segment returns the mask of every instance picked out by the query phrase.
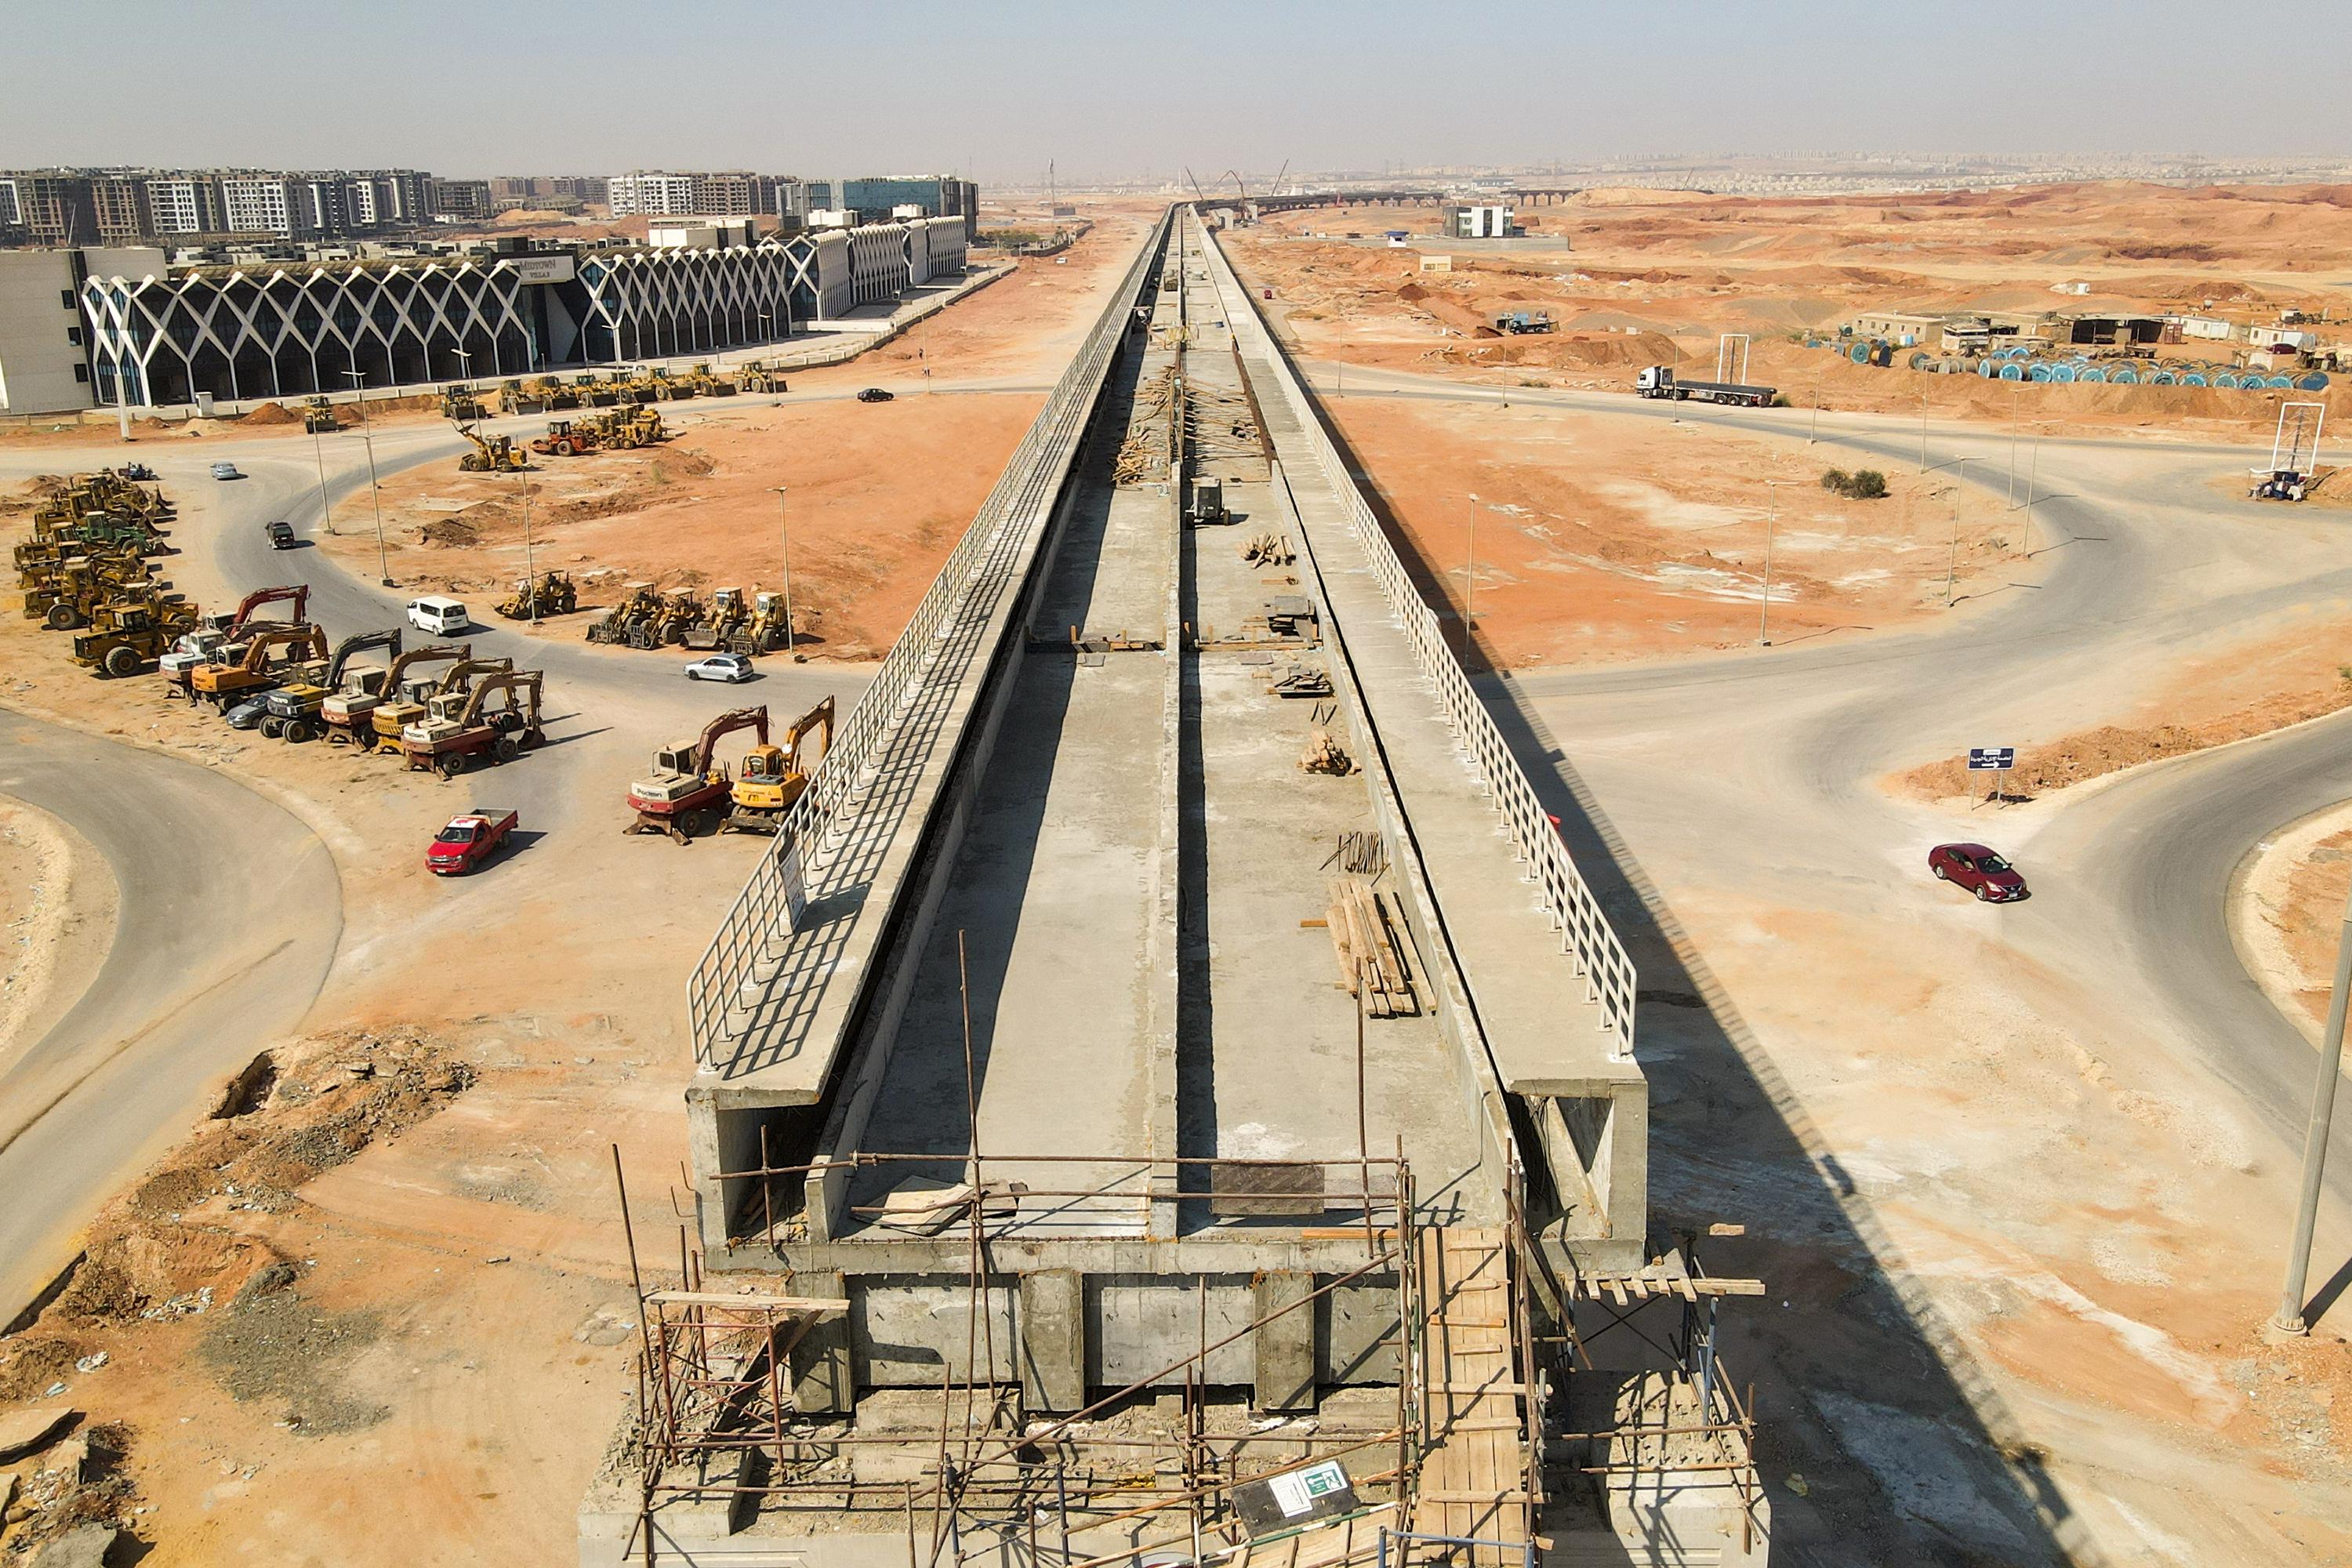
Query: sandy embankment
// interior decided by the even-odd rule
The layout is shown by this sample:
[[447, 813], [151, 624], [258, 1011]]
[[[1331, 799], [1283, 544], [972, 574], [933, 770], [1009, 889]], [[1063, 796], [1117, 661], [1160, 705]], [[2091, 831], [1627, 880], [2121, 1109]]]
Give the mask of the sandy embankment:
[[91, 844], [56, 817], [11, 797], [0, 796], [0, 1067], [5, 1067], [38, 1037], [82, 994], [103, 962], [115, 929], [117, 889], [110, 872]]

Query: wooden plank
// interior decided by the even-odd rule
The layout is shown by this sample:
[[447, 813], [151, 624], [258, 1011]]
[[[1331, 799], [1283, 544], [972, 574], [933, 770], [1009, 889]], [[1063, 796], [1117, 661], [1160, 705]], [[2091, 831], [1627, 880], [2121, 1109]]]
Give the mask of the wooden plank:
[[718, 1307], [749, 1310], [780, 1311], [823, 1317], [846, 1313], [851, 1303], [844, 1299], [754, 1295], [664, 1289], [648, 1293], [646, 1300], [671, 1305]]

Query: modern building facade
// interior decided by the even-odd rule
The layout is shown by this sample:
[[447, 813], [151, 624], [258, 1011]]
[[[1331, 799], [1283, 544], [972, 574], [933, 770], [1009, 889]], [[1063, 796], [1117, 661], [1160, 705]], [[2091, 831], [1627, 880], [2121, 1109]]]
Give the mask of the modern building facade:
[[91, 393], [83, 320], [79, 305], [78, 251], [53, 249], [0, 251], [0, 414], [45, 413], [90, 405]]
[[831, 319], [963, 268], [966, 252], [961, 220], [922, 220], [739, 246], [618, 247], [170, 268], [161, 249], [105, 253], [77, 285], [88, 329], [89, 398], [100, 405], [186, 404], [200, 392], [223, 400], [289, 397], [348, 389], [356, 375], [373, 388], [538, 374], [551, 369], [727, 351], [779, 340], [808, 322]]

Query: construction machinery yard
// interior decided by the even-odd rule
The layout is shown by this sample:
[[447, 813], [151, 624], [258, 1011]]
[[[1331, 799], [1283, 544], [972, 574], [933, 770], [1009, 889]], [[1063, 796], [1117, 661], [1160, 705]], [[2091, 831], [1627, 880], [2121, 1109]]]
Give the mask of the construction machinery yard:
[[[2282, 921], [2297, 1010], [2320, 983], [2343, 726], [2276, 683], [2329, 686], [2336, 560], [2326, 511], [2246, 499], [2259, 450], [2021, 442], [2025, 511], [1980, 428], [1628, 395], [1494, 383], [1477, 365], [1346, 368], [1285, 353], [1291, 305], [1228, 265], [1265, 252], [1178, 207], [1157, 224], [1108, 209], [1065, 270], [1048, 352], [964, 395], [852, 402], [877, 372], [680, 399], [660, 446], [524, 454], [555, 419], [623, 412], [618, 388], [560, 382], [377, 426], [389, 544], [379, 557], [359, 432], [228, 444], [249, 481], [202, 484], [222, 442], [165, 456], [162, 502], [25, 504], [41, 609], [7, 621], [0, 787], [58, 822], [29, 865], [78, 865], [68, 913], [112, 923], [103, 984], [0, 1017], [0, 1103], [60, 1109], [0, 1130], [11, 1280], [88, 1255], [45, 1310], [0, 1341], [0, 1405], [89, 1412], [36, 1438], [0, 1547], [40, 1549], [103, 1507], [173, 1568], [330, 1540], [351, 1560], [1262, 1564], [1801, 1562], [2331, 1561], [2342, 1552], [2341, 1338], [2264, 1343], [2273, 1238], [2308, 1045], [2238, 970], [2227, 921]], [[1918, 847], [1988, 835], [2034, 874], [2032, 901], [1940, 908]], [[764, 656], [757, 684], [714, 688], [601, 645]], [[395, 632], [404, 595], [457, 587], [477, 608], [465, 631]], [[123, 679], [42, 625], [58, 605], [138, 653]], [[1967, 746], [2015, 739], [2014, 800], [1968, 793]], [[1518, 303], [1491, 326], [1531, 353], [1590, 327]], [[489, 847], [441, 881], [418, 848], [464, 823]], [[95, 514], [152, 513], [143, 572]], [[442, 774], [541, 744], [477, 797]], [[1658, 569], [1641, 530], [1685, 537], [1688, 574]], [[1884, 497], [1825, 489], [1828, 464], [1881, 477]], [[260, 524], [282, 517], [317, 554], [274, 554]], [[441, 546], [425, 531], [472, 509], [480, 541]], [[68, 593], [66, 559], [114, 552]], [[835, 467], [877, 476], [844, 507]], [[0, 914], [58, 929], [38, 898]]]

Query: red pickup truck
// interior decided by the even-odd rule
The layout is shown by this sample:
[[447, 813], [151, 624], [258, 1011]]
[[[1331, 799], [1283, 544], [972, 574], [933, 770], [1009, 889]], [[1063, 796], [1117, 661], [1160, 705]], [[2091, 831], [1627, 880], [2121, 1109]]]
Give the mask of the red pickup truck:
[[469, 873], [497, 852], [518, 822], [518, 813], [478, 808], [454, 817], [436, 835], [428, 849], [425, 864], [436, 876]]

